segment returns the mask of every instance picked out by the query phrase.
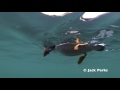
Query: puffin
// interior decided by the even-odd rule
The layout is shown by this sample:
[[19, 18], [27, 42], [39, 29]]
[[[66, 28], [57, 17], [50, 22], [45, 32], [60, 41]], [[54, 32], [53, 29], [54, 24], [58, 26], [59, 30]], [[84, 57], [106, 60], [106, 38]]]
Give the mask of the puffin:
[[43, 55], [44, 57], [48, 55], [50, 52], [56, 50], [63, 54], [63, 55], [68, 56], [75, 56], [79, 55], [84, 54], [83, 56], [79, 57], [79, 59], [77, 63], [80, 64], [81, 64], [87, 55], [87, 53], [94, 50], [97, 51], [104, 51], [105, 47], [105, 46], [101, 44], [91, 43], [80, 41], [80, 39], [78, 38], [76, 38], [75, 42], [67, 42], [61, 43], [57, 45], [53, 45], [45, 48], [44, 51]]

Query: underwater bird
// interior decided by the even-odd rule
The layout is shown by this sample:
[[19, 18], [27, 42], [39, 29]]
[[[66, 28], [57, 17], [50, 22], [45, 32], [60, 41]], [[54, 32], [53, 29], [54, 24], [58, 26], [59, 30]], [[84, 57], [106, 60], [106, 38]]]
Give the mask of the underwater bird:
[[79, 55], [84, 54], [84, 56], [81, 56], [78, 61], [78, 64], [81, 64], [87, 55], [87, 53], [93, 50], [99, 51], [103, 51], [105, 48], [105, 46], [101, 44], [91, 43], [83, 42], [78, 39], [80, 38], [76, 38], [75, 42], [69, 42], [61, 43], [57, 45], [53, 45], [45, 48], [44, 53], [44, 57], [50, 53], [52, 51], [56, 50], [63, 54], [63, 55], [68, 56], [75, 56]]

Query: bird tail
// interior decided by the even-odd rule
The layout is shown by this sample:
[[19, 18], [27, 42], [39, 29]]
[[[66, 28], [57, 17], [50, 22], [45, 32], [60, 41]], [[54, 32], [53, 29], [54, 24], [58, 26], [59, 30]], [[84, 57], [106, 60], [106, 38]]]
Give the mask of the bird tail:
[[94, 49], [97, 51], [103, 51], [105, 48], [104, 44], [98, 44], [94, 46]]

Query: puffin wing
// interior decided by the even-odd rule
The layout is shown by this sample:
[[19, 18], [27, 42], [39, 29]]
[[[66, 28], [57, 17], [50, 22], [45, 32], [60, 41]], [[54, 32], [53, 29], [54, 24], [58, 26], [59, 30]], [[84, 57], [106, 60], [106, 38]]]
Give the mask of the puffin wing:
[[78, 63], [79, 64], [81, 64], [87, 55], [85, 52], [85, 55], [80, 57]]

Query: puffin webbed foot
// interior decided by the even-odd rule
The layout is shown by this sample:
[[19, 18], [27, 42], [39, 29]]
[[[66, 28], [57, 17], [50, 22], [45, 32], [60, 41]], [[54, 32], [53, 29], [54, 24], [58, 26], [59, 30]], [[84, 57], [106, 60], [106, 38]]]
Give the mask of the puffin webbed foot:
[[83, 57], [82, 55], [79, 59], [78, 64], [81, 64], [84, 59], [87, 55], [86, 52]]
[[86, 43], [82, 42], [80, 42], [78, 37], [77, 39], [76, 37], [76, 42], [75, 40], [76, 44], [74, 47], [74, 50], [79, 50], [79, 46], [84, 46], [88, 44], [89, 43], [84, 42]]

